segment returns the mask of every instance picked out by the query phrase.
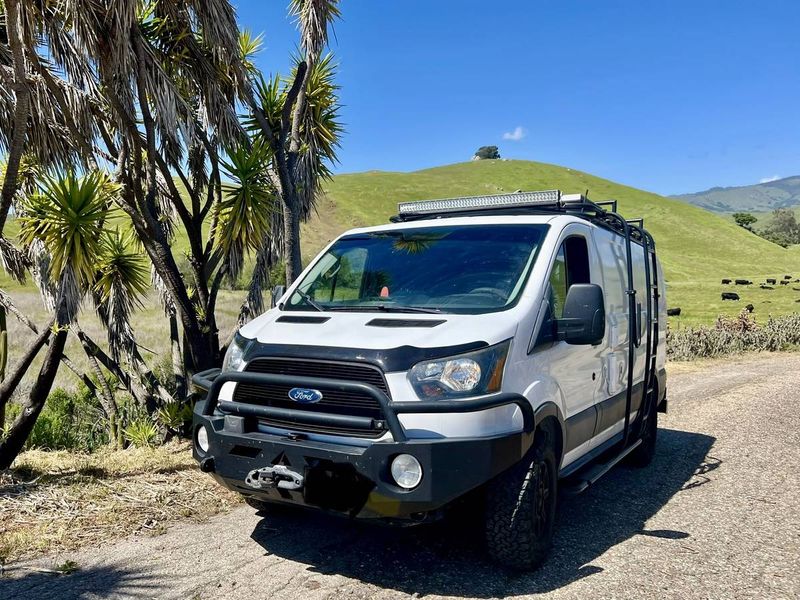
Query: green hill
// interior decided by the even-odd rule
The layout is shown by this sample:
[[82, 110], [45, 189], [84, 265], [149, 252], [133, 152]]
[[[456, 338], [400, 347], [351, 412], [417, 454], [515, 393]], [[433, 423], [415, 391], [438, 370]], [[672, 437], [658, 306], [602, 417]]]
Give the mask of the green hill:
[[725, 213], [741, 212], [762, 213], [769, 213], [777, 208], [789, 208], [800, 207], [800, 177], [794, 176], [747, 186], [727, 187], [716, 187], [702, 192], [673, 196], [676, 198], [714, 212]]
[[[396, 211], [397, 202], [411, 200], [556, 188], [568, 193], [589, 191], [590, 198], [597, 200], [617, 199], [621, 212], [628, 218], [644, 217], [646, 226], [654, 235], [667, 280], [669, 307], [682, 307], [682, 317], [672, 320], [673, 325], [713, 322], [719, 314], [737, 314], [747, 303], [753, 303], [758, 318], [799, 311], [799, 283], [764, 291], [755, 286], [734, 288], [742, 297], [742, 302], [721, 302], [720, 291], [734, 289], [720, 284], [721, 278], [745, 278], [758, 283], [769, 277], [782, 278], [785, 273], [800, 279], [800, 247], [784, 249], [742, 229], [727, 218], [676, 200], [622, 185], [569, 168], [527, 161], [488, 160], [462, 163], [408, 173], [376, 171], [338, 175], [328, 185], [317, 215], [303, 227], [303, 256], [307, 262], [327, 243], [348, 228], [385, 223]], [[0, 271], [0, 286], [11, 291], [19, 288]], [[186, 240], [179, 236], [175, 253], [180, 258], [186, 247]], [[5, 233], [14, 238], [18, 225], [11, 219]]]
[[743, 302], [721, 302], [720, 291], [729, 287], [720, 285], [721, 278], [747, 278], [757, 283], [770, 276], [781, 277], [786, 273], [800, 278], [798, 254], [761, 239], [722, 217], [679, 201], [619, 184], [572, 169], [536, 162], [535, 161], [474, 161], [407, 173], [375, 171], [337, 176], [327, 185], [327, 196], [318, 208], [318, 215], [303, 228], [304, 256], [307, 260], [336, 235], [351, 227], [383, 223], [396, 212], [396, 203], [402, 201], [468, 195], [557, 188], [567, 193], [589, 191], [590, 198], [597, 200], [616, 199], [624, 216], [631, 218], [642, 217], [655, 238], [667, 279], [669, 305], [682, 307], [681, 323], [710, 322], [720, 313], [735, 314], [747, 303], [753, 303], [759, 316], [792, 312], [800, 308], [794, 301], [800, 294], [784, 286], [774, 290], [760, 290], [754, 286], [737, 288]]

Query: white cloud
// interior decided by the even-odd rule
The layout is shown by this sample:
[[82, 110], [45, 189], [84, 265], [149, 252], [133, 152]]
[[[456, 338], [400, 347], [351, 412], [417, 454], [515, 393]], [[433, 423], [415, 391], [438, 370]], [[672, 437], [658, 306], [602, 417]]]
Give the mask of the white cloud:
[[519, 141], [523, 139], [527, 135], [527, 131], [521, 126], [517, 126], [513, 131], [503, 133], [502, 137], [504, 140], [515, 141]]
[[781, 179], [781, 175], [774, 175], [772, 176], [763, 178], [759, 180], [759, 183], [763, 183], [761, 184], [772, 182]]

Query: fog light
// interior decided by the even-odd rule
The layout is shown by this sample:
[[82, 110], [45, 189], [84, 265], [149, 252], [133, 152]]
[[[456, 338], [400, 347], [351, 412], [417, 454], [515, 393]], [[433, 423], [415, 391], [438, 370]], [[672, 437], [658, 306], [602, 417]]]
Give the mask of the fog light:
[[196, 443], [198, 448], [204, 453], [208, 452], [209, 448], [209, 441], [208, 432], [204, 425], [197, 428], [196, 437]]
[[401, 487], [405, 489], [411, 489], [415, 487], [420, 483], [423, 474], [422, 467], [418, 460], [410, 454], [400, 454], [392, 460], [391, 469], [391, 474], [396, 483]]

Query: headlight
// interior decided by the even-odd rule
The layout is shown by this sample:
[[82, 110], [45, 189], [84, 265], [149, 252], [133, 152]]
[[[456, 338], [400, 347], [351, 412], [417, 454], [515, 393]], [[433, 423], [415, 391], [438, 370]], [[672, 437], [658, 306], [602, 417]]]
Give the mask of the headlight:
[[466, 354], [438, 360], [419, 363], [409, 371], [409, 380], [420, 398], [447, 398], [483, 395], [500, 391], [505, 363], [511, 340]]
[[232, 371], [241, 371], [245, 364], [244, 357], [244, 353], [250, 341], [236, 333], [227, 351], [223, 361], [222, 370], [223, 372]]

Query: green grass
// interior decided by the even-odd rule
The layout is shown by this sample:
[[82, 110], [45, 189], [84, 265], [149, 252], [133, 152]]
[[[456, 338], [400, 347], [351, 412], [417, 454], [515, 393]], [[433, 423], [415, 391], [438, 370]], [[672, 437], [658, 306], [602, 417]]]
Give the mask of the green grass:
[[596, 200], [616, 199], [623, 214], [630, 218], [643, 217], [647, 228], [654, 235], [667, 280], [669, 305], [682, 307], [681, 323], [710, 323], [720, 314], [736, 314], [746, 303], [753, 303], [759, 315], [787, 313], [797, 311], [800, 305], [794, 302], [800, 295], [784, 286], [771, 292], [755, 289], [736, 289], [742, 296], [742, 302], [721, 302], [721, 278], [746, 278], [758, 283], [766, 277], [782, 277], [785, 272], [800, 276], [800, 251], [783, 249], [744, 230], [725, 218], [682, 202], [619, 184], [575, 170], [548, 164], [526, 161], [472, 161], [408, 173], [383, 172], [375, 171], [337, 176], [327, 187], [328, 196], [319, 208], [317, 216], [304, 227], [304, 256], [308, 259], [336, 235], [351, 227], [384, 223], [395, 213], [397, 202], [430, 198], [558, 188], [567, 193], [589, 191], [590, 198]]

